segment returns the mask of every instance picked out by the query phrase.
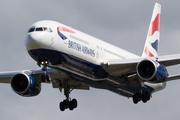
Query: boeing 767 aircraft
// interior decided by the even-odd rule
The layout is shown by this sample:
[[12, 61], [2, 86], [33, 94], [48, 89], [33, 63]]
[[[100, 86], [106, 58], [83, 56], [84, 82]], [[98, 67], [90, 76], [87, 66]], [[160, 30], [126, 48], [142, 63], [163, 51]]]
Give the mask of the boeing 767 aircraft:
[[141, 57], [98, 39], [82, 32], [57, 22], [48, 20], [40, 21], [33, 24], [28, 30], [26, 40], [26, 47], [29, 54], [37, 63], [38, 66], [42, 66], [42, 68], [34, 70], [26, 70], [10, 72], [0, 72], [0, 83], [10, 83], [12, 90], [16, 93], [22, 96], [27, 97], [35, 96], [39, 94], [41, 90], [41, 83], [52, 83], [53, 88], [59, 88], [59, 90], [64, 92], [66, 99], [59, 104], [60, 110], [63, 111], [68, 108], [72, 110], [77, 107], [77, 99], [71, 99], [69, 95], [72, 90], [77, 89], [89, 90], [89, 87], [93, 87], [99, 89], [106, 89], [125, 97], [132, 98], [133, 102], [136, 104], [141, 101], [145, 103], [151, 99], [152, 93], [156, 92], [165, 88], [166, 82], [178, 79], [180, 79], [180, 75], [169, 75], [166, 67], [178, 64], [180, 64], [180, 54], [173, 55], [159, 56], [158, 54], [160, 35], [160, 27], [161, 5], [156, 2], [153, 12], [149, 27], [145, 44]]

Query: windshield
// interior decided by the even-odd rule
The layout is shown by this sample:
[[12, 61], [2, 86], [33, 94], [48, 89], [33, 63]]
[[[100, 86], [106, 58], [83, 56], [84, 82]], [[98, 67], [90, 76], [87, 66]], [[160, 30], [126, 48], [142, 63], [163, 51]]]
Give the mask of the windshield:
[[42, 31], [53, 32], [51, 28], [45, 27], [40, 27], [34, 28], [36, 27], [33, 27], [29, 29], [28, 33], [38, 31]]

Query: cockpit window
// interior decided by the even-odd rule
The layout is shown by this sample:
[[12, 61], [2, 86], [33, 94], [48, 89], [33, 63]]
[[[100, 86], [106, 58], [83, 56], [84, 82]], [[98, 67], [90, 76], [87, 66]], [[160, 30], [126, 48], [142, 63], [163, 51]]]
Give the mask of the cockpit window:
[[33, 28], [30, 28], [28, 32], [29, 34], [29, 32], [33, 32], [35, 30], [34, 26]]
[[47, 27], [43, 27], [44, 31], [47, 31]]
[[43, 31], [43, 28], [42, 27], [38, 27], [38, 29], [37, 27], [35, 31]]
[[43, 27], [36, 27], [38, 28], [32, 27], [34, 28], [30, 28], [28, 32], [29, 34], [29, 32], [42, 31], [53, 32], [51, 28]]
[[47, 28], [49, 29], [49, 32], [53, 32], [51, 28]]

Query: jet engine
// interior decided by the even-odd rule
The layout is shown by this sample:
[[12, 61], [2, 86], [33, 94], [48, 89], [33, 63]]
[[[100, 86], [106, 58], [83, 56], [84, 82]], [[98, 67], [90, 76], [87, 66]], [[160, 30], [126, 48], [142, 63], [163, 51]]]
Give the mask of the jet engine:
[[15, 74], [11, 79], [11, 83], [10, 81], [11, 87], [15, 93], [19, 94], [19, 95], [27, 97], [34, 96], [38, 95], [40, 93], [41, 89], [40, 85], [36, 83], [35, 79], [32, 76], [25, 73], [17, 73], [19, 74]]
[[138, 63], [137, 68], [137, 73], [140, 78], [145, 81], [147, 81], [153, 83], [157, 83], [164, 82], [166, 79], [168, 75], [166, 68], [162, 66], [162, 65], [157, 62], [153, 60], [151, 60], [145, 59]]

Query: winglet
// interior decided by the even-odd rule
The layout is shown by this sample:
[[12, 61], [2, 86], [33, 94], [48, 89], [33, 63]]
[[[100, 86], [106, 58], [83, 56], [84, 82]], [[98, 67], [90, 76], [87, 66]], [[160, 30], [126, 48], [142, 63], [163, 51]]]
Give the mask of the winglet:
[[145, 44], [143, 52], [142, 57], [158, 57], [159, 42], [160, 40], [160, 23], [161, 9], [161, 5], [159, 3], [155, 3], [155, 4], [151, 20], [149, 27], [149, 28]]

